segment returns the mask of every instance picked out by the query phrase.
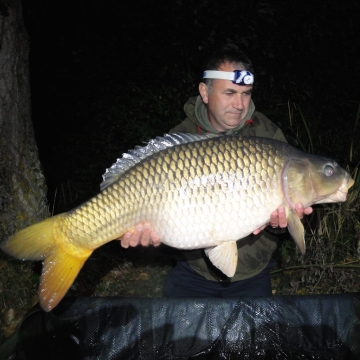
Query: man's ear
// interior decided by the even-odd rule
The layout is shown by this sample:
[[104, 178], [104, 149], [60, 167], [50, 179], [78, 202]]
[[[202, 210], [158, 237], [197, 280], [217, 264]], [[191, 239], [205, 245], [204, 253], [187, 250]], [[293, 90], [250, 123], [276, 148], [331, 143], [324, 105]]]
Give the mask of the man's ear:
[[208, 94], [209, 96], [208, 88], [206, 84], [202, 82], [200, 82], [199, 85], [199, 92], [202, 99], [205, 104], [209, 103], [208, 102]]

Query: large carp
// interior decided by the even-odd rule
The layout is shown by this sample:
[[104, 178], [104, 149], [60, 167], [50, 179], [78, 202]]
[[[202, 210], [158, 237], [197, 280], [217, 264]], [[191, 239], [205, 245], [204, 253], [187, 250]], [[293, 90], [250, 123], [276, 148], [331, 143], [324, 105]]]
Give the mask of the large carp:
[[49, 311], [57, 305], [71, 285], [84, 263], [95, 249], [112, 240], [120, 237], [137, 223], [145, 221], [150, 222], [163, 243], [176, 248], [187, 249], [203, 248], [212, 263], [230, 277], [234, 275], [237, 263], [237, 241], [269, 222], [270, 214], [281, 205], [285, 207], [289, 230], [301, 252], [305, 253], [304, 228], [294, 209], [295, 203], [300, 202], [305, 206], [320, 203], [341, 202], [346, 200], [348, 190], [354, 182], [350, 175], [333, 160], [304, 153], [286, 143], [264, 138], [255, 137], [173, 134], [152, 140], [144, 147], [137, 147], [125, 154], [105, 173], [101, 193], [75, 209], [44, 220], [16, 233], [0, 245], [2, 250], [17, 258], [27, 260], [44, 260], [39, 289], [40, 304], [45, 311]]

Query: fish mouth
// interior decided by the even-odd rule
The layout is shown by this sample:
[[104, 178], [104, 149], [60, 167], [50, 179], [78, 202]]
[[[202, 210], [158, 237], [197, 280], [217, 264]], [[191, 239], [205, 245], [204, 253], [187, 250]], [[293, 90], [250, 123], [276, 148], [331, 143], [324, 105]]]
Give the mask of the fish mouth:
[[343, 191], [339, 189], [334, 193], [331, 194], [326, 197], [322, 198], [312, 204], [330, 203], [341, 202], [345, 202], [347, 199], [348, 192], [347, 191]]
[[339, 189], [335, 194], [331, 194], [329, 197], [329, 199], [335, 202], [343, 202], [347, 200], [348, 191], [344, 191]]
[[350, 177], [346, 177], [340, 187], [337, 191], [336, 193], [330, 195], [329, 198], [330, 199], [335, 201], [341, 201], [343, 202], [347, 200], [348, 191], [353, 185], [355, 181], [349, 176]]
[[337, 191], [321, 199], [314, 203], [314, 204], [323, 203], [346, 202], [348, 194], [348, 189], [354, 184], [354, 180], [350, 177], [347, 177], [342, 183], [340, 187], [339, 187]]

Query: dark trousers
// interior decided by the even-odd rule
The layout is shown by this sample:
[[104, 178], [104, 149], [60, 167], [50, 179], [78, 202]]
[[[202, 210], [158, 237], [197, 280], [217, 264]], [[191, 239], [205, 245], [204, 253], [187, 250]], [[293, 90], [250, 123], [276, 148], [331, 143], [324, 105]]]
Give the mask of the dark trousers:
[[169, 275], [165, 285], [165, 297], [180, 298], [187, 298], [204, 297], [217, 298], [240, 297], [256, 296], [267, 297], [272, 295], [270, 271], [277, 263], [272, 259], [264, 270], [257, 275], [249, 279], [232, 282], [226, 281], [212, 281], [208, 280], [194, 271], [186, 261], [178, 261], [176, 265]]

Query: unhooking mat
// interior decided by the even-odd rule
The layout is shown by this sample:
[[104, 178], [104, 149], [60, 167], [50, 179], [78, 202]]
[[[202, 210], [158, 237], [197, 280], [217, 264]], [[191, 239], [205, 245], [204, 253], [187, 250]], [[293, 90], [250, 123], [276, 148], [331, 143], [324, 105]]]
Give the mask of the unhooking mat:
[[360, 294], [344, 294], [339, 295], [289, 296], [276, 296], [269, 298], [223, 299], [174, 299], [158, 298], [154, 299], [138, 298], [98, 298], [94, 297], [80, 298], [66, 298], [50, 313], [46, 313], [39, 309], [33, 309], [24, 320], [18, 334], [14, 352], [8, 359], [14, 360], [53, 359], [150, 360], [217, 359], [360, 359]]

